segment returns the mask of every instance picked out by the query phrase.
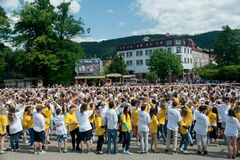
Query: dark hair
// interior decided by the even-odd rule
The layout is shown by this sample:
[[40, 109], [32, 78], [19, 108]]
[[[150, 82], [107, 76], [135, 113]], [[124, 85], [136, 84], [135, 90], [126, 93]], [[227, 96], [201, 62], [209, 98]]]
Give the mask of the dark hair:
[[113, 101], [110, 101], [109, 103], [109, 107], [110, 109], [114, 108], [115, 105]]
[[61, 112], [61, 109], [59, 108], [56, 109], [56, 113], [58, 116]]
[[84, 114], [82, 113], [87, 110], [87, 105], [88, 104], [84, 103], [81, 105], [80, 112], [80, 113]]
[[145, 111], [146, 107], [146, 104], [142, 104], [141, 107], [141, 111]]
[[127, 117], [128, 113], [130, 117], [131, 117], [130, 111], [129, 113], [128, 110], [129, 106], [127, 105], [125, 105], [123, 110], [123, 114], [125, 114], [127, 120], [128, 115]]
[[9, 108], [8, 119], [10, 123], [12, 123], [14, 119], [15, 116], [16, 108], [12, 106]]
[[43, 106], [41, 105], [37, 105], [36, 108], [36, 110], [38, 113], [43, 110]]
[[233, 109], [230, 109], [228, 112], [228, 116], [232, 117], [236, 117], [236, 115]]
[[207, 107], [205, 106], [200, 106], [199, 109], [200, 114], [201, 113], [206, 110], [207, 110]]
[[156, 112], [155, 108], [151, 108], [150, 111], [150, 117], [152, 118], [153, 115], [157, 115]]
[[187, 110], [184, 106], [181, 110], [181, 116], [186, 117], [187, 115]]
[[219, 118], [217, 108], [215, 107], [212, 108], [212, 113], [215, 113], [217, 117], [217, 124], [219, 122]]

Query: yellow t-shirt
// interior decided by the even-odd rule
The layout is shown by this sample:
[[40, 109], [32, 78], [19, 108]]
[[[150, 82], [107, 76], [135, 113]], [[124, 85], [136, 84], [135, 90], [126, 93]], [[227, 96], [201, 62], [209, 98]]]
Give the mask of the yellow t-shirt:
[[29, 115], [25, 115], [24, 120], [23, 118], [23, 123], [26, 128], [29, 129], [29, 128], [33, 128], [34, 124], [34, 122], [33, 117]]
[[240, 112], [238, 112], [237, 114], [236, 112], [236, 117], [240, 123]]
[[215, 124], [216, 126], [217, 122], [217, 115], [215, 113], [211, 112], [209, 112], [208, 116], [210, 125]]
[[99, 136], [103, 135], [105, 131], [105, 130], [106, 129], [102, 128], [103, 124], [103, 119], [102, 118], [98, 116], [96, 119], [96, 135]]
[[89, 122], [92, 123], [96, 122], [95, 121], [96, 117], [95, 111], [89, 118]]
[[49, 128], [50, 128], [50, 122], [52, 118], [52, 111], [46, 107], [45, 106], [44, 112], [43, 112], [45, 116], [45, 124], [44, 128], [45, 130]]
[[158, 120], [156, 115], [153, 115], [150, 123], [150, 133], [155, 134], [153, 133], [157, 133], [158, 129]]
[[[69, 132], [70, 132], [79, 127], [79, 126], [76, 116], [75, 112], [71, 113], [67, 113], [65, 117], [65, 123], [67, 124], [68, 128]], [[69, 123], [75, 123], [73, 124], [68, 124]]]
[[[121, 118], [122, 123], [126, 123], [127, 126], [129, 131], [133, 130], [132, 129], [131, 119], [128, 113], [126, 118], [125, 114], [123, 114], [122, 113]], [[123, 124], [121, 130], [122, 128], [122, 132], [126, 132], [127, 130], [124, 126]]]
[[179, 98], [174, 97], [173, 99], [179, 106], [180, 102]]
[[193, 118], [193, 114], [191, 109], [186, 105], [187, 110], [187, 114], [186, 117], [188, 125], [191, 126], [192, 124]]
[[165, 125], [166, 121], [166, 108], [162, 108], [164, 109], [161, 109], [158, 115], [158, 120], [159, 124], [164, 125]]
[[132, 117], [132, 125], [134, 126], [138, 126], [139, 119], [138, 116], [138, 108], [134, 108], [131, 113]]
[[2, 135], [6, 133], [6, 127], [8, 124], [8, 120], [7, 116], [3, 115], [0, 115], [0, 134]]
[[186, 118], [185, 121], [183, 118], [180, 122], [180, 133], [183, 134], [187, 134], [188, 133], [188, 129], [183, 127], [184, 126], [190, 127]]

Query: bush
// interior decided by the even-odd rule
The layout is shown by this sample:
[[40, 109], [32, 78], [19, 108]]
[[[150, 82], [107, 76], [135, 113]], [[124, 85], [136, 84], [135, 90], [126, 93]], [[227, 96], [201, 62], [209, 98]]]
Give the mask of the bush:
[[221, 68], [220, 67], [218, 78], [221, 80], [231, 80], [231, 81], [235, 80], [239, 82], [240, 80], [240, 65], [231, 65], [229, 66], [225, 66]]

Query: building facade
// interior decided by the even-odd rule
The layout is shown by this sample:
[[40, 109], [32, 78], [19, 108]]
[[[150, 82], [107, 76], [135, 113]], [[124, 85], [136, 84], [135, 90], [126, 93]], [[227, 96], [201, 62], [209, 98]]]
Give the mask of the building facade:
[[[144, 42], [138, 43], [128, 44], [120, 46], [117, 49], [117, 54], [123, 57], [124, 60], [127, 65], [127, 69], [131, 72], [137, 74], [146, 73], [150, 70], [148, 70], [148, 65], [150, 57], [153, 52], [158, 49], [164, 49], [169, 51], [174, 54], [181, 60], [183, 67], [184, 71], [190, 72], [194, 67], [195, 57], [194, 55], [195, 53], [193, 46], [196, 44], [190, 39], [186, 39], [179, 37], [170, 37], [162, 40], [152, 41], [149, 40]], [[207, 60], [205, 61], [204, 59], [204, 64], [206, 64]], [[209, 59], [208, 62], [209, 64]]]

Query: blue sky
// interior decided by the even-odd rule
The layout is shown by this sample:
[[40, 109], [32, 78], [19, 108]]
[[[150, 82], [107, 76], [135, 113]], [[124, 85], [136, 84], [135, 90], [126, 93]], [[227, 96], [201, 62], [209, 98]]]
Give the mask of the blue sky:
[[[223, 25], [229, 25], [233, 28], [240, 28], [239, 18], [240, 20], [240, 0], [200, 0], [202, 1], [194, 0], [72, 0], [71, 11], [76, 17], [82, 17], [86, 25], [86, 28], [90, 27], [91, 31], [89, 35], [84, 37], [79, 37], [77, 41], [90, 41], [116, 38], [134, 35], [145, 34], [151, 34], [160, 33], [164, 34], [168, 32], [171, 34], [190, 34], [201, 33], [214, 30], [220, 30]], [[11, 10], [19, 8], [18, 0], [0, 0], [0, 4], [7, 10], [9, 17]], [[54, 6], [60, 4], [63, 0], [50, 0]], [[12, 17], [13, 21], [17, 21], [17, 18]], [[24, 0], [27, 1], [34, 1], [32, 0]], [[69, 2], [71, 0], [64, 0]]]

